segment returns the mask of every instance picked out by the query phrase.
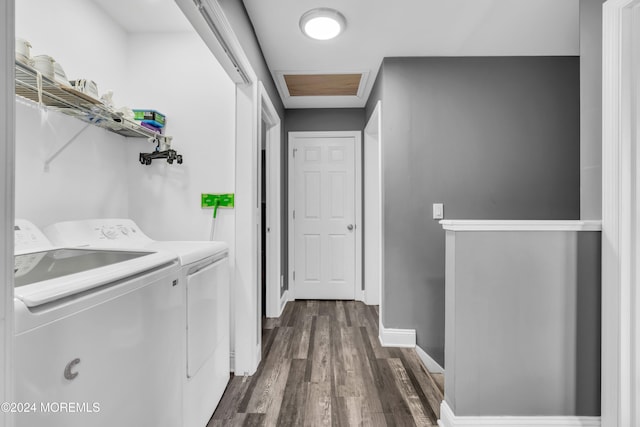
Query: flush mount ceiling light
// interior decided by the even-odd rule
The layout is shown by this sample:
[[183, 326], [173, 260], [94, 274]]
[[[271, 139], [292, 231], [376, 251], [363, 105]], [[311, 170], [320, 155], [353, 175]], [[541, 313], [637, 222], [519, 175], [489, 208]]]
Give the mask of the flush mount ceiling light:
[[300, 20], [300, 27], [303, 33], [309, 37], [318, 40], [328, 40], [336, 37], [346, 28], [346, 21], [343, 15], [339, 12], [333, 9], [325, 8], [316, 8], [305, 13]]

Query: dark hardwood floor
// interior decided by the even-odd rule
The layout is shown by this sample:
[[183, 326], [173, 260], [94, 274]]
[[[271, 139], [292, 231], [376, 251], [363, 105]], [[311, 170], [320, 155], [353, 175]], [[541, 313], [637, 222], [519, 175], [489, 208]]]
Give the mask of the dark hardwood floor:
[[386, 348], [381, 346], [378, 339], [378, 308], [351, 301], [297, 301], [288, 303], [279, 319], [265, 319], [263, 326], [263, 359], [254, 375], [250, 377], [232, 377], [220, 403], [207, 427], [233, 426], [436, 426], [442, 391], [438, 383], [443, 379], [427, 372], [413, 349]]

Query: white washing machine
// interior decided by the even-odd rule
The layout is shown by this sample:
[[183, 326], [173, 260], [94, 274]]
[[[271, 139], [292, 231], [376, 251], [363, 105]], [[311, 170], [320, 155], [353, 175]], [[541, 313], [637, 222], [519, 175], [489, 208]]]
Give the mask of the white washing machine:
[[205, 427], [223, 394], [230, 377], [230, 334], [228, 246], [223, 242], [193, 241], [153, 241], [131, 219], [95, 219], [57, 223], [45, 228], [45, 232], [52, 242], [69, 246], [113, 247], [128, 249], [170, 251], [178, 256], [180, 263], [179, 281], [183, 284], [183, 337], [181, 350], [183, 354], [183, 427]]
[[180, 400], [181, 372], [175, 368], [181, 357], [175, 343], [180, 339], [181, 293], [177, 285], [179, 266], [175, 255], [167, 252], [102, 250], [54, 247], [34, 225], [24, 220], [17, 220], [15, 226], [15, 388], [16, 403], [23, 408], [16, 414], [15, 425], [19, 427], [154, 426], [176, 427], [182, 421]]

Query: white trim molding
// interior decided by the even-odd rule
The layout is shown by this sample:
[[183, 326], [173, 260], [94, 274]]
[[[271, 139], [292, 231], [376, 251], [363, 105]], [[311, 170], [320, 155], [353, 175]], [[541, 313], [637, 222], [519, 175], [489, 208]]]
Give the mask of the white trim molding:
[[428, 372], [440, 374], [444, 374], [444, 368], [438, 363], [419, 346], [416, 344], [415, 349], [417, 354], [421, 360]]
[[257, 204], [258, 194], [257, 185], [258, 181], [257, 170], [258, 146], [260, 136], [258, 126], [259, 109], [257, 84], [249, 85], [236, 85], [236, 157], [235, 180], [235, 217], [236, 221], [235, 238], [236, 243], [235, 254], [235, 269], [232, 273], [233, 283], [235, 318], [235, 367], [238, 374], [252, 375], [256, 371], [261, 357], [260, 350], [256, 345], [261, 339], [260, 329], [261, 317], [258, 311], [260, 306], [259, 302], [258, 237], [257, 227], [259, 223]]
[[601, 427], [601, 422], [600, 417], [555, 416], [456, 416], [448, 405], [446, 401], [442, 401], [440, 409], [440, 418], [437, 423], [441, 427], [474, 427], [478, 426], [487, 427]]
[[[284, 70], [276, 70], [272, 72], [277, 89], [286, 108], [333, 108], [337, 107], [336, 103], [339, 103], [341, 107], [362, 108], [367, 99], [372, 83], [369, 79], [369, 70], [351, 70], [329, 71], [323, 70], [294, 70], [290, 71]], [[284, 75], [319, 75], [321, 74], [360, 74], [361, 78], [356, 95], [318, 96], [290, 96]]]
[[445, 230], [458, 231], [601, 231], [602, 227], [601, 221], [556, 220], [441, 220], [440, 223]]
[[[0, 154], [0, 201], [0, 264], [0, 398], [2, 402], [10, 402], [14, 400], [14, 321], [13, 304], [14, 284], [14, 230], [15, 184], [15, 83], [14, 79], [15, 61], [15, 1], [9, 0], [0, 4], [0, 20], [3, 24], [0, 28], [0, 73]], [[0, 427], [13, 426], [13, 415], [8, 411], [0, 414]]]
[[382, 134], [382, 124], [381, 101], [378, 101], [374, 110], [369, 119], [364, 130], [363, 157], [363, 215], [363, 243], [366, 248], [363, 260], [364, 282], [365, 286], [363, 299], [367, 305], [381, 305], [383, 273], [383, 252], [382, 241], [383, 237], [382, 168], [381, 162]]
[[289, 300], [289, 292], [287, 289], [283, 294], [280, 301], [280, 305], [279, 312], [277, 316], [278, 317], [280, 317], [282, 314], [286, 305]]
[[416, 333], [415, 329], [399, 329], [385, 328], [381, 322], [379, 328], [379, 338], [380, 342], [383, 347], [395, 347], [414, 348], [416, 345]]
[[640, 304], [637, 285], [638, 245], [637, 217], [640, 204], [636, 180], [638, 175], [638, 127], [637, 123], [639, 98], [638, 79], [640, 64], [638, 37], [640, 33], [640, 0], [608, 0], [603, 7], [603, 187], [602, 288], [602, 424], [607, 427], [626, 427], [639, 425], [640, 419], [638, 400], [640, 393]]

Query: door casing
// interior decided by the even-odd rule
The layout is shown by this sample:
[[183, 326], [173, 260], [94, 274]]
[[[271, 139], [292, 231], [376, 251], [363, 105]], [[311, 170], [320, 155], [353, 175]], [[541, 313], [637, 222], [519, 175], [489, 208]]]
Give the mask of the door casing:
[[[0, 19], [3, 24], [0, 28], [0, 96], [0, 164], [0, 200], [2, 200], [0, 211], [0, 332], [0, 398], [2, 402], [12, 402], [14, 384], [13, 365], [14, 343], [13, 284], [14, 276], [13, 272], [14, 260], [14, 234], [13, 227], [14, 223], [15, 179], [14, 169], [15, 135], [15, 90], [14, 86], [15, 60], [15, 20], [14, 16], [15, 6], [14, 0], [7, 0], [0, 4]], [[13, 425], [13, 417], [9, 410], [0, 414], [0, 427], [9, 427]]]
[[640, 48], [640, 0], [608, 0], [603, 7], [603, 153], [602, 174], [603, 178], [602, 269], [602, 390], [601, 415], [603, 427], [617, 427], [640, 425], [640, 408], [637, 403], [640, 396], [640, 289], [638, 289], [640, 257], [640, 162], [639, 136], [640, 120], [640, 56], [637, 52]]
[[384, 213], [383, 207], [382, 181], [382, 104], [379, 100], [365, 128], [364, 135], [364, 176], [364, 198], [363, 203], [364, 209], [363, 213], [364, 261], [365, 303], [371, 305], [380, 305], [379, 313], [382, 314], [382, 294], [384, 273], [383, 256], [383, 217]]

